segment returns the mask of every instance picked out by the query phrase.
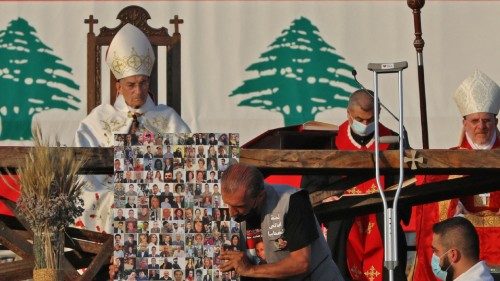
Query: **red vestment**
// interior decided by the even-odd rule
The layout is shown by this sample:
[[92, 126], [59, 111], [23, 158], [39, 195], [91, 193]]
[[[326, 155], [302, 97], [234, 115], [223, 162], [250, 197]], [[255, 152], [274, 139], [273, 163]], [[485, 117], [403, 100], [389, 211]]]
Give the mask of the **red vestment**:
[[[416, 206], [415, 213], [417, 219], [416, 226], [416, 241], [417, 249], [416, 264], [414, 272], [413, 280], [439, 280], [434, 276], [430, 265], [432, 254], [432, 227], [435, 223], [454, 216], [457, 212], [457, 206], [460, 201], [468, 212], [463, 216], [471, 221], [476, 228], [480, 241], [480, 259], [485, 261], [490, 265], [500, 265], [500, 248], [498, 244], [500, 240], [500, 217], [498, 214], [500, 206], [500, 191], [490, 192], [489, 198], [479, 195], [469, 196], [458, 199], [447, 200]], [[417, 185], [422, 184], [441, 181], [449, 179], [450, 175], [436, 175], [434, 176], [417, 176]], [[465, 136], [460, 146], [451, 149], [472, 149]], [[500, 137], [498, 137], [492, 149], [500, 149]]]

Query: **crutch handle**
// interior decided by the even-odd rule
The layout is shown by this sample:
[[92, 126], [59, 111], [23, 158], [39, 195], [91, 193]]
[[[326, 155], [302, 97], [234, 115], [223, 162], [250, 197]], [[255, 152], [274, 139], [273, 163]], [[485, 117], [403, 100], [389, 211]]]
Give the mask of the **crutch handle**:
[[403, 62], [387, 63], [369, 63], [368, 66], [368, 70], [370, 70], [377, 73], [395, 73], [407, 68], [409, 66], [408, 65], [407, 61], [401, 61]]

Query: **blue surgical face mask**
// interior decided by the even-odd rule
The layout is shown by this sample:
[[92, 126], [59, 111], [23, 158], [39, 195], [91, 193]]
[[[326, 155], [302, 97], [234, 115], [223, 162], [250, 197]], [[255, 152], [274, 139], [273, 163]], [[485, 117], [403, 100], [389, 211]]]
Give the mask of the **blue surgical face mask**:
[[358, 121], [351, 117], [352, 121], [351, 127], [352, 129], [357, 135], [362, 136], [366, 136], [374, 132], [375, 126], [374, 127], [374, 122], [372, 122], [366, 125]]
[[441, 280], [446, 280], [447, 274], [449, 272], [447, 272], [451, 266], [451, 262], [445, 270], [442, 269], [440, 263], [441, 258], [449, 251], [448, 249], [442, 256], [438, 257], [434, 252], [431, 259], [431, 267], [434, 275]]

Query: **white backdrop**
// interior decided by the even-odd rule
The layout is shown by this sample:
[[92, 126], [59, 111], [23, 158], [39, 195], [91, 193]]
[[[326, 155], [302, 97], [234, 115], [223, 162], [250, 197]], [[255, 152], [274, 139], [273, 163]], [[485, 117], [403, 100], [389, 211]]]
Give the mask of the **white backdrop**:
[[[308, 18], [319, 30], [319, 35], [328, 43], [336, 48], [336, 52], [358, 70], [358, 79], [368, 88], [373, 87], [372, 74], [365, 68], [369, 62], [389, 62], [407, 60], [410, 66], [404, 73], [405, 103], [405, 122], [413, 148], [421, 148], [421, 135], [415, 50], [413, 46], [414, 34], [412, 13], [405, 1], [139, 1], [18, 1], [1, 1], [0, 30], [6, 29], [9, 22], [19, 17], [26, 19], [37, 31], [37, 36], [54, 50], [54, 54], [62, 58], [64, 64], [73, 68], [73, 79], [81, 88], [73, 93], [82, 99], [78, 111], [49, 110], [38, 114], [37, 118], [43, 122], [43, 128], [60, 134], [64, 143], [70, 145], [79, 121], [86, 116], [86, 34], [89, 27], [82, 21], [92, 13], [99, 21], [96, 30], [103, 25], [113, 27], [117, 25], [116, 15], [125, 6], [134, 4], [144, 7], [151, 15], [150, 26], [168, 26], [171, 33], [174, 27], [167, 22], [177, 14], [185, 20], [180, 29], [182, 41], [182, 116], [193, 131], [240, 131], [242, 144], [268, 129], [283, 126], [283, 117], [278, 113], [247, 107], [237, 107], [242, 96], [228, 97], [231, 92], [255, 74], [245, 71], [268, 47], [294, 20], [302, 16]], [[424, 55], [430, 142], [431, 148], [445, 148], [456, 145], [461, 125], [461, 119], [451, 96], [462, 80], [478, 68], [500, 83], [500, 16], [500, 1], [427, 1], [422, 11], [423, 37], [425, 41]], [[381, 76], [381, 100], [394, 112], [398, 112], [396, 76]], [[346, 119], [345, 109], [334, 109], [318, 114], [316, 120], [339, 124]], [[396, 130], [396, 122], [383, 112], [382, 121]], [[20, 142], [5, 141], [3, 145], [19, 144]]]

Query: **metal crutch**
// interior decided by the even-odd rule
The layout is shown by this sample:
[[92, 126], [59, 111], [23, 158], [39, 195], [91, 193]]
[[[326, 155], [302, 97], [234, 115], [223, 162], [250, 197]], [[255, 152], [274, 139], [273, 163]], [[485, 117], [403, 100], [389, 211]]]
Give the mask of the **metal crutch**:
[[377, 125], [375, 127], [375, 161], [376, 183], [383, 203], [384, 215], [384, 266], [389, 270], [389, 280], [394, 281], [394, 270], [398, 264], [397, 224], [399, 223], [397, 216], [397, 205], [401, 190], [404, 176], [403, 163], [404, 152], [403, 141], [404, 136], [403, 115], [403, 97], [402, 74], [403, 71], [408, 65], [407, 61], [402, 62], [388, 63], [368, 63], [368, 69], [373, 71], [374, 85], [374, 120], [375, 124], [379, 124], [378, 74], [398, 73], [399, 99], [399, 179], [398, 186], [393, 203], [392, 208], [389, 208], [387, 202], [384, 191], [380, 182], [380, 172], [379, 145], [380, 141], [379, 136], [379, 129]]

